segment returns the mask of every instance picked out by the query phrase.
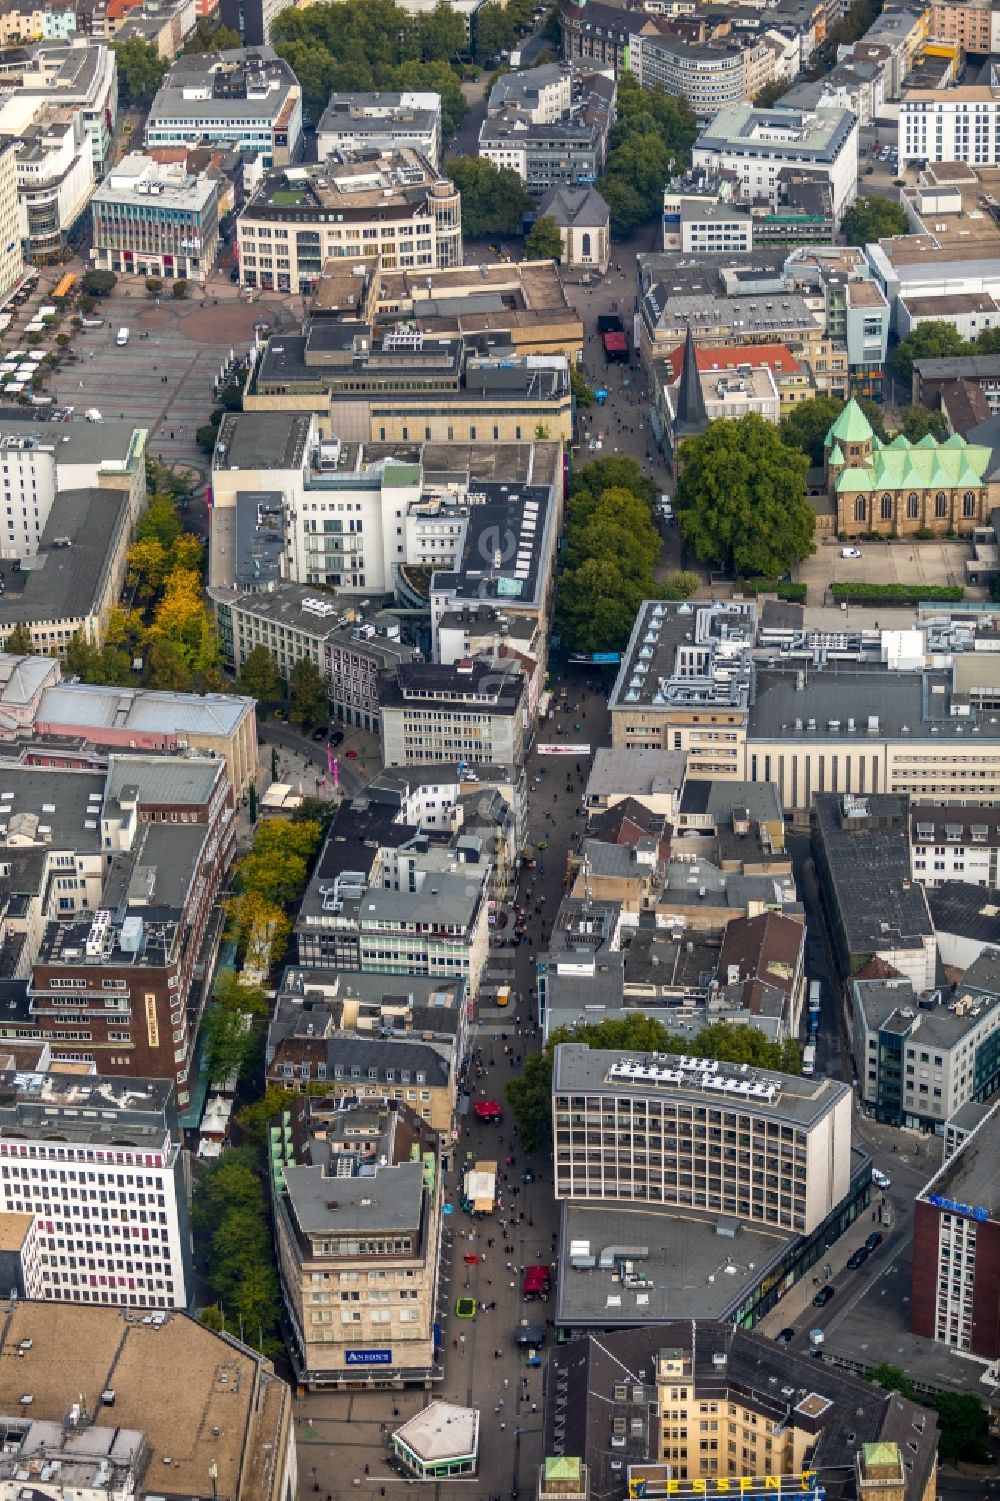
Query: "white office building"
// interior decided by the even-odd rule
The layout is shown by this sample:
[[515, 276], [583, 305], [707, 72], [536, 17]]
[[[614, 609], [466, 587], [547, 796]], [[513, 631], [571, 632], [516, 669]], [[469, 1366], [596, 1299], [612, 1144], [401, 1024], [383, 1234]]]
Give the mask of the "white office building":
[[785, 168], [805, 169], [830, 182], [835, 218], [839, 218], [856, 195], [858, 164], [858, 120], [851, 111], [821, 107], [811, 111], [781, 108], [759, 109], [747, 101], [720, 110], [700, 134], [693, 147], [693, 166], [706, 168], [713, 177], [725, 172], [736, 174], [743, 199], [763, 198], [777, 209], [779, 202], [779, 175]]
[[916, 89], [907, 91], [899, 105], [898, 146], [900, 166], [915, 160], [927, 162], [965, 162], [977, 167], [1000, 164], [1000, 77], [994, 69], [990, 85], [971, 85], [945, 89]]
[[436, 170], [440, 165], [441, 143], [441, 96], [437, 92], [403, 92], [353, 93], [333, 93], [317, 127], [317, 158], [322, 163], [335, 151], [374, 150], [382, 154], [410, 148], [421, 153]]
[[[5, 1074], [0, 1077], [0, 1214], [34, 1215], [37, 1242], [36, 1295], [46, 1299], [137, 1307], [187, 1307], [191, 1289], [191, 1257], [183, 1154], [171, 1082], [164, 1079], [129, 1079], [70, 1074]], [[111, 994], [98, 1001], [102, 1005], [115, 1004]]]

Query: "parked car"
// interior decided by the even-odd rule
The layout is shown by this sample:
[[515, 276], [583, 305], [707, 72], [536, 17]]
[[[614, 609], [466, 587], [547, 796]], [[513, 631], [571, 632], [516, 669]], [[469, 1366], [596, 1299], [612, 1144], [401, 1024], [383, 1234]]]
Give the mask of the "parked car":
[[861, 550], [853, 547], [843, 547], [841, 550], [841, 557], [845, 559], [859, 559], [863, 556]]
[[891, 1179], [883, 1172], [877, 1168], [873, 1168], [872, 1173], [872, 1181], [875, 1186], [883, 1190], [888, 1190], [891, 1186]]
[[862, 1246], [855, 1250], [848, 1259], [847, 1264], [848, 1268], [855, 1270], [860, 1269], [868, 1259], [870, 1252], [866, 1246]]
[[330, 733], [329, 740], [330, 744], [335, 747], [342, 744], [345, 738], [343, 730], [335, 729]]
[[789, 1344], [795, 1336], [795, 1330], [792, 1326], [787, 1326], [781, 1329], [775, 1337], [775, 1342], [785, 1345]]
[[321, 742], [326, 740], [328, 736], [328, 727], [324, 725], [320, 725], [315, 728], [312, 733], [312, 738], [314, 741]]
[[872, 1232], [865, 1241], [865, 1245], [869, 1252], [874, 1251], [882, 1242], [884, 1238], [880, 1232]]
[[835, 1290], [830, 1284], [826, 1284], [819, 1289], [812, 1301], [814, 1306], [818, 1308], [824, 1307], [835, 1295]]

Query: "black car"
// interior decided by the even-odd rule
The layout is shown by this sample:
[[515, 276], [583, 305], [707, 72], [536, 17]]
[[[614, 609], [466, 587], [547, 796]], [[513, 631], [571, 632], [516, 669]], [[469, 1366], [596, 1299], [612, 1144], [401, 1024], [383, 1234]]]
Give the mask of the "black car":
[[313, 740], [319, 742], [327, 740], [328, 730], [326, 726], [317, 726], [312, 733]]
[[335, 747], [343, 743], [345, 737], [344, 732], [338, 729], [339, 730], [333, 730], [329, 736], [329, 743]]
[[848, 1268], [855, 1270], [860, 1269], [868, 1259], [870, 1252], [866, 1246], [862, 1246], [853, 1252], [848, 1259], [847, 1264]]
[[775, 1342], [785, 1345], [789, 1344], [795, 1336], [795, 1331], [793, 1327], [787, 1326], [779, 1331], [775, 1338]]
[[814, 1307], [821, 1308], [831, 1301], [835, 1295], [835, 1290], [830, 1284], [826, 1284], [819, 1289], [812, 1301]]
[[870, 1253], [876, 1249], [882, 1242], [884, 1238], [882, 1234], [878, 1232], [872, 1232], [867, 1238], [865, 1242], [865, 1246]]

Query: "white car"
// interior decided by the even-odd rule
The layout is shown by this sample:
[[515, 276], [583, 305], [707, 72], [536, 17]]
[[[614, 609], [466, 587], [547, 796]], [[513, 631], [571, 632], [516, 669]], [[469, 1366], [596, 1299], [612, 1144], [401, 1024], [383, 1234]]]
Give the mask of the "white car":
[[845, 547], [841, 549], [841, 556], [845, 559], [858, 559], [862, 557], [862, 553], [859, 549], [850, 547]]
[[878, 1189], [887, 1190], [891, 1187], [891, 1180], [887, 1175], [877, 1168], [872, 1168], [872, 1181]]

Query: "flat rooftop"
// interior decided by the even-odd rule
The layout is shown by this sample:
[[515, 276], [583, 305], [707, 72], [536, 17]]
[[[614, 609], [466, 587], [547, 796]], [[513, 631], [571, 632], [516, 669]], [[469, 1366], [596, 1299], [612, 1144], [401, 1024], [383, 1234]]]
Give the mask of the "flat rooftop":
[[[170, 1458], [170, 1494], [212, 1501], [215, 1494], [261, 1501], [271, 1495], [273, 1476], [268, 1474], [268, 1445], [272, 1468], [282, 1457], [280, 1414], [290, 1399], [288, 1388], [274, 1377], [269, 1366], [232, 1339], [212, 1333], [189, 1316], [166, 1310], [156, 1324], [144, 1322], [132, 1310], [20, 1300], [0, 1311], [0, 1348], [9, 1353], [23, 1349], [23, 1357], [0, 1360], [0, 1412], [20, 1413], [23, 1394], [31, 1392], [33, 1419], [63, 1425], [68, 1407], [77, 1400], [88, 1415], [101, 1417], [103, 1391], [114, 1390], [113, 1426], [144, 1433], [149, 1459], [137, 1484], [144, 1492], [162, 1486], [166, 1459]], [[271, 1403], [272, 1390], [279, 1398], [276, 1411]]]
[[[675, 1054], [626, 1053], [608, 1049], [593, 1049], [578, 1043], [561, 1043], [555, 1049], [552, 1086], [553, 1096], [587, 1091], [596, 1095], [654, 1097], [662, 1093], [701, 1106], [735, 1106], [807, 1129], [824, 1117], [850, 1092], [848, 1086], [831, 1078], [806, 1078], [757, 1068], [691, 1059]], [[718, 1080], [717, 1086], [704, 1082], [708, 1079]]]
[[321, 1167], [289, 1165], [282, 1168], [286, 1191], [297, 1225], [305, 1235], [344, 1230], [372, 1233], [396, 1230], [416, 1230], [421, 1224], [424, 1187], [424, 1168], [421, 1161], [379, 1167], [374, 1174], [349, 1177], [326, 1176]]
[[125, 490], [92, 488], [62, 490], [54, 497], [36, 554], [21, 563], [25, 583], [20, 593], [0, 600], [0, 629], [22, 623], [32, 624], [51, 620], [70, 621], [86, 618], [94, 608], [114, 550], [124, 526], [130, 498]]
[[1000, 1115], [994, 1110], [987, 1116], [920, 1193], [920, 1199], [945, 1198], [982, 1211], [977, 1217], [1000, 1221]]
[[[727, 1318], [796, 1238], [791, 1234], [687, 1211], [630, 1209], [626, 1204], [597, 1208], [567, 1203], [562, 1206], [560, 1225], [560, 1266], [556, 1286], [555, 1323], [574, 1328], [644, 1325], [671, 1318]], [[628, 1286], [620, 1280], [621, 1260], [603, 1268], [599, 1265], [602, 1250], [613, 1247], [632, 1262], [633, 1279]], [[572, 1267], [572, 1246], [586, 1243], [598, 1266], [582, 1270]], [[647, 1255], [630, 1257], [631, 1250], [646, 1250]]]
[[255, 411], [251, 413], [226, 413], [220, 425], [213, 466], [217, 470], [299, 470], [303, 465], [312, 422], [311, 416], [292, 412], [270, 411]]

